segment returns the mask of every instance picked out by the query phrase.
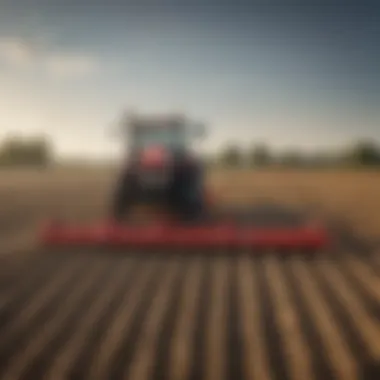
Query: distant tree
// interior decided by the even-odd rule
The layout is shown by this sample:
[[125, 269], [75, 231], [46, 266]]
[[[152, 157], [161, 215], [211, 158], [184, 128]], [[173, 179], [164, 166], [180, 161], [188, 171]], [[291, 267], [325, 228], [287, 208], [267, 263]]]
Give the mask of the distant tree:
[[324, 168], [340, 166], [341, 162], [340, 156], [334, 155], [328, 152], [321, 151], [316, 153], [310, 154], [307, 160], [307, 163], [308, 167], [313, 168]]
[[52, 150], [49, 142], [43, 138], [39, 138], [23, 139], [17, 136], [13, 136], [6, 139], [0, 146], [0, 165], [5, 166], [46, 166], [50, 164], [53, 158]]
[[219, 162], [223, 165], [230, 166], [234, 167], [242, 165], [244, 160], [244, 157], [240, 148], [237, 144], [232, 144], [230, 145], [225, 147], [222, 151], [220, 155]]
[[371, 141], [361, 141], [356, 143], [354, 147], [350, 149], [345, 159], [350, 163], [358, 165], [363, 165], [367, 166], [378, 165], [380, 164], [380, 149], [378, 145]]
[[295, 150], [291, 150], [282, 154], [279, 158], [279, 163], [282, 165], [290, 167], [299, 167], [307, 165], [307, 160], [305, 156], [302, 153]]
[[248, 154], [248, 158], [250, 162], [251, 165], [258, 166], [265, 166], [271, 164], [273, 159], [271, 152], [268, 146], [264, 145], [265, 144], [261, 144], [254, 146]]

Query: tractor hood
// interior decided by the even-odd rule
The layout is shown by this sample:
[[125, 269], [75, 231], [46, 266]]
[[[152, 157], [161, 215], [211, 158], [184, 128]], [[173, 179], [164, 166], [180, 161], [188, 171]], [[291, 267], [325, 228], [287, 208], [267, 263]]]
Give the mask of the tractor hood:
[[163, 147], [155, 145], [153, 146], [147, 147], [141, 150], [138, 156], [137, 167], [138, 181], [143, 188], [147, 190], [154, 190], [166, 188], [169, 184], [172, 172], [172, 167], [173, 159], [170, 151]]

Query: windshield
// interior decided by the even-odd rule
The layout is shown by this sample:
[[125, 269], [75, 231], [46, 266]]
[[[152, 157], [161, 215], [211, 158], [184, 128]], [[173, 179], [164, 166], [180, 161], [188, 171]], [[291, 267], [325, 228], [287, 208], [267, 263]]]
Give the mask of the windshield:
[[142, 128], [135, 132], [134, 139], [134, 143], [136, 147], [140, 148], [145, 147], [149, 145], [154, 145], [158, 144], [170, 148], [174, 148], [183, 147], [185, 138], [182, 131], [180, 129], [158, 128]]

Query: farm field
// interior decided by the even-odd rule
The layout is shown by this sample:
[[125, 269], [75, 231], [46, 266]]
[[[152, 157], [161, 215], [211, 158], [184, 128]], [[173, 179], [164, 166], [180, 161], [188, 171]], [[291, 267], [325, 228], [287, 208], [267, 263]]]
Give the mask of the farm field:
[[234, 204], [269, 203], [307, 212], [327, 223], [336, 239], [333, 249], [307, 259], [297, 254], [286, 260], [275, 252], [257, 257], [245, 254], [227, 255], [161, 256], [115, 255], [105, 252], [76, 251], [68, 252], [40, 252], [34, 237], [40, 222], [53, 215], [79, 221], [99, 220], [106, 212], [114, 174], [105, 170], [58, 169], [50, 172], [12, 171], [0, 173], [0, 335], [0, 378], [9, 380], [28, 379], [173, 379], [213, 379], [305, 380], [352, 379], [375, 380], [380, 378], [380, 221], [380, 172], [294, 171], [211, 171], [208, 180], [221, 202]]

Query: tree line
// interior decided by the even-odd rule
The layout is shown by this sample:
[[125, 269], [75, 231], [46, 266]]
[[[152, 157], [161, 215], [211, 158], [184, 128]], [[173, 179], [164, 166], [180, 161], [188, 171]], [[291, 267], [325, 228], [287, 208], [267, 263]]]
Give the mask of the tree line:
[[339, 167], [346, 166], [350, 167], [365, 166], [376, 166], [380, 167], [380, 146], [374, 142], [369, 140], [362, 140], [357, 142], [351, 146], [341, 150], [323, 151], [312, 153], [305, 153], [304, 151], [295, 149], [282, 152], [276, 152], [267, 145], [263, 144], [254, 145], [251, 149], [243, 149], [237, 144], [232, 144], [224, 147], [217, 156], [211, 159], [213, 164], [229, 167], [271, 167], [269, 166], [314, 168], [323, 167]]
[[5, 138], [0, 145], [0, 167], [17, 167], [21, 166], [23, 167], [27, 166], [36, 167], [46, 167], [52, 164], [54, 159], [53, 148], [52, 150], [51, 142], [46, 139], [47, 138], [39, 137], [24, 138], [17, 136]]
[[[207, 160], [212, 165], [217, 165], [225, 167], [269, 167], [273, 166], [290, 167], [304, 167], [308, 168], [319, 167], [334, 167], [345, 166], [349, 167], [362, 166], [370, 167], [371, 166], [380, 167], [380, 146], [372, 141], [360, 141], [355, 144], [340, 151], [323, 151], [312, 154], [303, 152], [295, 149], [280, 153], [276, 152], [267, 145], [263, 144], [254, 145], [251, 149], [243, 149], [237, 144], [227, 145], [220, 150], [220, 152]], [[0, 166], [5, 167], [30, 166], [39, 167], [46, 167], [52, 165], [55, 161], [54, 150], [51, 143], [48, 139], [42, 137], [24, 138], [14, 136], [3, 140], [0, 144]]]

